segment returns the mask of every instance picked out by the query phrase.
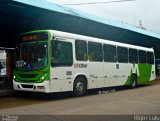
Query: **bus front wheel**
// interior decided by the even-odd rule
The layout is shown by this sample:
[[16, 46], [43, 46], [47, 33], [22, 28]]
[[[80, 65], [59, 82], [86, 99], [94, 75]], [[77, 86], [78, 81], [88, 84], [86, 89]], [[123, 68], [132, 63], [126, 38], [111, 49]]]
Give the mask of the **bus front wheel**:
[[87, 88], [86, 80], [82, 77], [77, 77], [74, 82], [73, 90], [74, 96], [81, 96], [85, 95]]
[[137, 76], [136, 75], [132, 75], [131, 78], [131, 85], [130, 83], [131, 88], [136, 88], [137, 86]]

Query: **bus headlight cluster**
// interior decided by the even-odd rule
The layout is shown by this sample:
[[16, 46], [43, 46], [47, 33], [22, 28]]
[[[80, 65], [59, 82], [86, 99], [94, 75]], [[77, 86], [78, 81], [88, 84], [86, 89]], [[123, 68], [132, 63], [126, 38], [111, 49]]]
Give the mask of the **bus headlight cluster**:
[[15, 81], [17, 81], [17, 78], [14, 74], [13, 79]]
[[43, 81], [47, 75], [47, 73], [45, 73], [40, 79], [40, 81]]
[[41, 80], [44, 80], [45, 77], [43, 76], [42, 75]]

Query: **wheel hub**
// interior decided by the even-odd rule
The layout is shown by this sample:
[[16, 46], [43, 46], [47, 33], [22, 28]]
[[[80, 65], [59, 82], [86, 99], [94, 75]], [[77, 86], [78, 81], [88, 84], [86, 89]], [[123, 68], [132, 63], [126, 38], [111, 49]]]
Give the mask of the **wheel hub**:
[[84, 83], [78, 82], [76, 86], [76, 88], [78, 92], [82, 92], [84, 87], [83, 84]]

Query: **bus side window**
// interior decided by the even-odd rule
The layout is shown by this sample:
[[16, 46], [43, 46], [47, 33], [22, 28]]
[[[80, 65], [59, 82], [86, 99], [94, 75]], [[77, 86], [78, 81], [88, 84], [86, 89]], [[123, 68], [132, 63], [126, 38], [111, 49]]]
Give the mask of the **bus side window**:
[[129, 62], [132, 63], [138, 63], [138, 51], [135, 49], [131, 49], [130, 47], [129, 52]]
[[139, 63], [145, 64], [146, 62], [146, 51], [140, 50], [139, 51]]
[[116, 46], [104, 44], [103, 46], [104, 56], [104, 61], [107, 62], [117, 62], [116, 50]]
[[89, 61], [100, 62], [104, 61], [103, 60], [102, 46], [102, 44], [93, 42], [88, 42], [88, 55]]
[[147, 52], [147, 63], [150, 64], [154, 64], [154, 54], [151, 52]]
[[124, 47], [117, 47], [117, 52], [118, 62], [123, 63], [128, 63], [128, 48]]
[[76, 60], [81, 61], [87, 61], [88, 60], [87, 55], [87, 42], [82, 40], [76, 40], [75, 43], [75, 48], [76, 56]]

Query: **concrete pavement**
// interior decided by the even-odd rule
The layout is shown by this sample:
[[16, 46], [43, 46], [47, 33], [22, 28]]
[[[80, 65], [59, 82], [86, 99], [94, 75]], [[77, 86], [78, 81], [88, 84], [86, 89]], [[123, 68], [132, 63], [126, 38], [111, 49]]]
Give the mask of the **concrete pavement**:
[[73, 97], [65, 99], [54, 99], [47, 101], [41, 101], [41, 103], [33, 104], [11, 108], [3, 109], [0, 110], [0, 114], [24, 115], [145, 115], [143, 114], [150, 115], [156, 115], [160, 114], [160, 84], [159, 82], [156, 84], [152, 84], [145, 86], [139, 87], [135, 89], [126, 89], [118, 91], [113, 92], [111, 93], [99, 94], [89, 95], [82, 97], [73, 98]]

